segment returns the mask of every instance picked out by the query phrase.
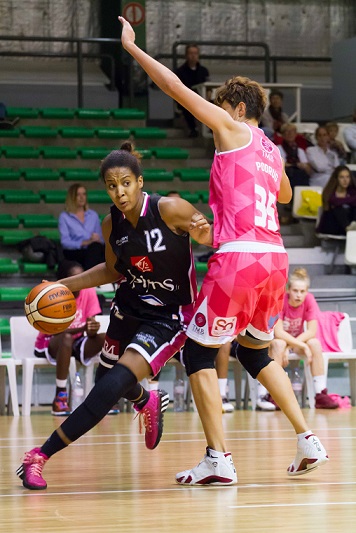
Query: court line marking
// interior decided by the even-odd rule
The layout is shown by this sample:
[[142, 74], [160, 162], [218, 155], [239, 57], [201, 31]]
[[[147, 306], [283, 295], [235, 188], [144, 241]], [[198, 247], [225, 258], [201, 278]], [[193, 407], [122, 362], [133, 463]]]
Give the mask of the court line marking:
[[298, 507], [325, 507], [341, 505], [355, 505], [356, 501], [344, 502], [346, 501], [338, 502], [331, 502], [319, 502], [303, 503], [275, 504], [259, 504], [261, 505], [255, 504], [250, 505], [230, 506], [226, 508], [232, 509], [267, 508], [275, 508]]
[[[0, 494], [0, 499], [45, 496], [43, 497], [62, 496], [75, 496], [115, 494], [133, 494], [146, 493], [169, 492], [192, 490], [196, 491], [205, 490], [211, 491], [222, 490], [234, 490], [238, 491], [254, 489], [264, 489], [280, 487], [291, 487], [291, 483], [281, 483], [277, 484], [252, 484], [224, 486], [200, 486], [178, 485], [171, 487], [165, 487], [150, 489], [125, 489], [94, 491], [80, 491], [58, 492], [36, 491], [27, 491], [22, 493], [6, 494]], [[293, 504], [256, 504], [236, 506], [228, 506], [228, 508], [243, 508], [276, 507], [301, 506], [306, 505], [310, 506], [315, 505], [324, 505], [339, 504], [336, 502], [325, 503], [317, 502], [307, 502], [309, 503]], [[356, 485], [356, 482], [323, 482], [317, 481], [315, 482], [308, 482], [295, 485], [297, 487], [303, 489], [306, 487], [347, 486], [351, 486]], [[350, 502], [350, 504], [356, 504], [356, 502]]]

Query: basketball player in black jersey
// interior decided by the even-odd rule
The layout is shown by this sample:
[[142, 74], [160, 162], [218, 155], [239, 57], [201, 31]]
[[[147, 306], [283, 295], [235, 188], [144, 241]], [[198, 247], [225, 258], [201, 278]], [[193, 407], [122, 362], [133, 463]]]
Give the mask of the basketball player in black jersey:
[[96, 377], [96, 384], [85, 400], [46, 441], [41, 448], [35, 448], [25, 454], [23, 461], [17, 472], [26, 488], [34, 490], [46, 489], [47, 485], [42, 476], [43, 466], [50, 457], [70, 444], [95, 426], [121, 397], [131, 400], [137, 412], [141, 414], [146, 428], [146, 446], [151, 449], [156, 447], [161, 437], [163, 424], [164, 396], [161, 391], [147, 392], [139, 383], [143, 378], [157, 374], [162, 367], [184, 344], [186, 338], [184, 323], [188, 323], [196, 295], [196, 279], [189, 235], [202, 244], [212, 244], [212, 233], [210, 223], [190, 204], [181, 198], [168, 198], [143, 192], [143, 179], [139, 160], [130, 143], [124, 143], [120, 150], [111, 152], [102, 162], [101, 173], [107, 192], [113, 203], [110, 214], [103, 221], [106, 261], [78, 275], [60, 280], [73, 292], [108, 283], [119, 282], [111, 312], [109, 325]]

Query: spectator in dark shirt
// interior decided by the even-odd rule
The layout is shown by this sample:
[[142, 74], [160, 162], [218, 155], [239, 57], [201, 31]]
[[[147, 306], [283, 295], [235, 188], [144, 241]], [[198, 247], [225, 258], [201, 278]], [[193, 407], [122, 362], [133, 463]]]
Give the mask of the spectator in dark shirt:
[[333, 172], [322, 193], [323, 209], [319, 224], [316, 231], [319, 233], [323, 233], [335, 235], [345, 235], [349, 226], [355, 226], [356, 216], [356, 189], [350, 169], [344, 165], [339, 165]]
[[[199, 63], [199, 47], [194, 44], [187, 44], [185, 52], [185, 56], [186, 60], [175, 72], [184, 85], [191, 89], [195, 85], [203, 83], [209, 80], [209, 71]], [[181, 106], [179, 105], [179, 109], [181, 110], [189, 130], [189, 137], [193, 138], [198, 136], [197, 123], [195, 118], [191, 113]]]

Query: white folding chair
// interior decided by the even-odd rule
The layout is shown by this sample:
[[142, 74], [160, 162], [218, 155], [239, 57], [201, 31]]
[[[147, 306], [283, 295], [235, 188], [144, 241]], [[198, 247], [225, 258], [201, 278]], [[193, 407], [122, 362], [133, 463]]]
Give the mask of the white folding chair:
[[[31, 406], [34, 366], [46, 366], [50, 365], [46, 358], [41, 358], [34, 356], [34, 350], [35, 342], [38, 332], [29, 323], [25, 317], [17, 317], [10, 317], [10, 325], [11, 347], [12, 357], [16, 360], [20, 360], [22, 363], [22, 416], [30, 416], [31, 412]], [[73, 379], [76, 370], [75, 359], [71, 357], [70, 370], [71, 379]]]
[[352, 266], [356, 266], [356, 231], [348, 231], [346, 234], [346, 240], [345, 253], [344, 260], [346, 264]]
[[[91, 361], [89, 365], [84, 367], [84, 394], [86, 398], [93, 386], [94, 378], [94, 365], [99, 362], [99, 356], [95, 356]], [[100, 323], [100, 328], [98, 333], [106, 333], [110, 320], [110, 315], [98, 315], [94, 318]]]
[[[6, 358], [2, 357], [2, 352], [1, 335], [0, 338], [0, 367], [6, 368], [8, 377], [9, 387], [9, 394], [11, 401], [12, 411], [14, 416], [19, 416], [19, 409], [17, 388], [16, 371], [16, 361], [12, 357]], [[3, 384], [4, 389], [3, 393], [5, 398], [5, 377], [4, 375]], [[8, 400], [8, 412], [11, 412], [10, 405], [10, 400]]]

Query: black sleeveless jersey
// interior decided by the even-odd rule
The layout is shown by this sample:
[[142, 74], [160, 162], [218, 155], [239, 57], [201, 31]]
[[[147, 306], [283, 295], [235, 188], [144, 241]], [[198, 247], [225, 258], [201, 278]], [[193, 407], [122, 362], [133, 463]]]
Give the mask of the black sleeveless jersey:
[[161, 217], [157, 206], [161, 196], [144, 194], [144, 200], [137, 226], [133, 227], [116, 206], [111, 206], [112, 230], [109, 240], [111, 246], [117, 258], [115, 266], [116, 270], [125, 277], [118, 287], [115, 299], [118, 307], [125, 314], [141, 317], [163, 316], [167, 317], [172, 316], [176, 319], [180, 306], [187, 305], [195, 301], [196, 295], [196, 280], [194, 264], [189, 234], [178, 235], [171, 231]]

